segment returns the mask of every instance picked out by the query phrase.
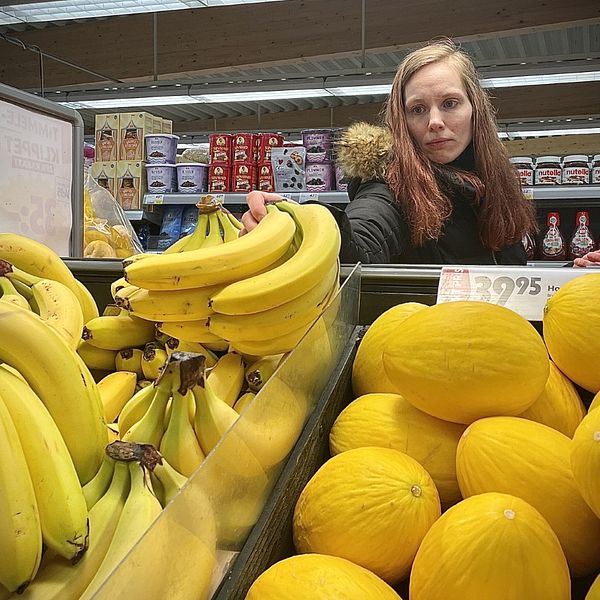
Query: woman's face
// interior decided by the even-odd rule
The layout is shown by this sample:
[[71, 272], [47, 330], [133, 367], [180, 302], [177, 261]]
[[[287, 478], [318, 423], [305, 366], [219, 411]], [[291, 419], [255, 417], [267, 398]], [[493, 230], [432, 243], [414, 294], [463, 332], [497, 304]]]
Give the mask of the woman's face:
[[406, 83], [404, 93], [404, 105], [409, 132], [414, 142], [423, 152], [427, 158], [436, 163], [446, 164], [456, 159], [466, 148], [472, 140], [472, 106], [457, 70], [446, 61], [428, 64], [418, 70]]

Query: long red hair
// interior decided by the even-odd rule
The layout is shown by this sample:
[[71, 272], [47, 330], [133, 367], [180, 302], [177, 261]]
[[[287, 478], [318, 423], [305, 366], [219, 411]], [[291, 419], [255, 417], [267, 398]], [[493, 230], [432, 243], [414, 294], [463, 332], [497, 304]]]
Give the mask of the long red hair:
[[[435, 176], [446, 173], [471, 184], [475, 189], [478, 200], [485, 196], [479, 212], [479, 234], [483, 245], [495, 251], [520, 240], [525, 233], [536, 230], [535, 206], [523, 198], [519, 179], [506, 151], [497, 134], [495, 119], [490, 99], [481, 87], [473, 61], [450, 40], [442, 40], [430, 44], [407, 55], [398, 67], [385, 111], [385, 120], [393, 139], [392, 156], [386, 172], [386, 179], [411, 228], [412, 242], [419, 247], [427, 240], [440, 238], [445, 221], [451, 213], [451, 202]], [[405, 113], [404, 90], [408, 81], [421, 67], [443, 60], [457, 70], [473, 109], [473, 144], [475, 159], [475, 174], [430, 162], [414, 142], [409, 132]]]

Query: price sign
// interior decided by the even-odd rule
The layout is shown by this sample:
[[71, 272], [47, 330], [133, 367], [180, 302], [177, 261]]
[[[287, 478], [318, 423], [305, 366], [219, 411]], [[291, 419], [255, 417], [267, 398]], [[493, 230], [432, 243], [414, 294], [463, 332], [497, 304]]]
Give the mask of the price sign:
[[548, 299], [563, 285], [572, 279], [587, 274], [590, 270], [573, 268], [498, 267], [467, 267], [444, 267], [440, 276], [437, 304], [462, 300], [488, 302], [509, 308], [529, 320], [542, 321], [544, 307]]
[[318, 201], [319, 197], [318, 193], [301, 193], [299, 196], [299, 203], [303, 203], [311, 201]]
[[523, 188], [522, 193], [523, 191], [523, 197], [528, 200], [534, 200], [534, 192], [533, 188]]
[[144, 197], [144, 204], [149, 205], [160, 205], [164, 203], [164, 196], [161, 194], [146, 194]]

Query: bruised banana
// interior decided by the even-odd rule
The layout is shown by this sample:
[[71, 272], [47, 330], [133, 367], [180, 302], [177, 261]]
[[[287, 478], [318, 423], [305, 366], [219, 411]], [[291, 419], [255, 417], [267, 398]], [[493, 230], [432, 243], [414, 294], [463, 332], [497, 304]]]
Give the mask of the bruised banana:
[[244, 382], [244, 363], [242, 358], [238, 353], [229, 352], [218, 359], [216, 365], [210, 369], [206, 381], [206, 385], [210, 387], [214, 394], [230, 406], [233, 406], [239, 395]]
[[92, 480], [85, 484], [82, 489], [88, 510], [90, 510], [100, 499], [107, 491], [113, 478], [114, 469], [115, 465], [115, 461], [107, 455], [105, 455], [99, 470]]
[[125, 293], [126, 289], [116, 293], [116, 302], [125, 309], [136, 316], [150, 321], [167, 322], [193, 321], [205, 318], [214, 312], [209, 306], [209, 296], [219, 291], [223, 286], [212, 286], [187, 290], [157, 291], [152, 291], [132, 286], [134, 290], [130, 293]]
[[158, 378], [162, 368], [165, 364], [168, 358], [166, 351], [158, 347], [153, 343], [148, 343], [143, 352], [141, 363], [142, 371], [145, 379], [150, 380], [154, 380]]
[[286, 303], [258, 313], [233, 315], [215, 314], [210, 316], [208, 320], [208, 328], [214, 334], [229, 341], [234, 341], [242, 339], [260, 341], [280, 337], [311, 323], [322, 313], [325, 308], [331, 292], [339, 278], [339, 271], [337, 261], [316, 285], [302, 295]]
[[165, 250], [162, 254], [170, 254], [199, 249], [203, 244], [206, 238], [206, 232], [208, 220], [208, 214], [204, 213], [205, 214], [199, 214], [196, 226], [192, 233], [179, 239]]
[[300, 205], [283, 200], [276, 205], [281, 211], [292, 215], [297, 227], [302, 231], [302, 241], [295, 254], [283, 264], [254, 277], [239, 277], [211, 298], [211, 306], [215, 312], [230, 315], [240, 315], [265, 311], [300, 297], [318, 284], [330, 271], [337, 259], [341, 243], [339, 230], [336, 221], [328, 209], [317, 204]]
[[251, 391], [258, 392], [270, 378], [274, 374], [282, 360], [283, 355], [279, 354], [280, 355], [266, 356], [260, 359], [249, 366], [245, 373], [245, 379]]
[[89, 518], [89, 532], [90, 544], [88, 550], [76, 565], [72, 565], [57, 555], [47, 560], [33, 582], [20, 597], [21, 600], [78, 600], [94, 577], [106, 555], [116, 530], [123, 508], [128, 497], [130, 484], [129, 469], [127, 463], [119, 462], [114, 465], [114, 472], [108, 480], [106, 490], [90, 509]]
[[43, 402], [55, 421], [65, 441], [82, 485], [88, 482], [96, 473], [100, 465], [107, 436], [101, 401], [94, 381], [88, 369], [79, 355], [71, 350], [60, 336], [34, 313], [0, 302], [0, 359], [19, 371]]
[[193, 321], [168, 322], [158, 323], [157, 328], [160, 332], [185, 342], [214, 343], [223, 342], [222, 338], [209, 331], [207, 318]]
[[154, 339], [155, 328], [154, 323], [126, 314], [122, 314], [118, 316], [101, 316], [91, 320], [84, 326], [82, 338], [94, 346], [102, 349], [119, 351], [129, 347], [142, 346]]
[[85, 341], [81, 340], [77, 348], [77, 352], [89, 369], [104, 371], [111, 371], [115, 369], [115, 364], [117, 355], [116, 351], [97, 348]]
[[129, 283], [125, 279], [124, 277], [120, 277], [120, 278], [111, 283], [110, 289], [111, 291], [111, 297], [116, 300], [117, 293], [125, 288], [129, 287]]
[[97, 385], [104, 410], [104, 415], [107, 423], [114, 422], [126, 403], [133, 397], [137, 381], [137, 377], [136, 373], [127, 371], [117, 371], [109, 374], [99, 381]]
[[2, 510], [0, 510], [0, 552], [0, 583], [11, 592], [22, 592], [35, 576], [40, 563], [42, 552], [42, 543], [40, 521], [32, 482], [17, 430], [4, 403], [0, 400], [0, 487], [2, 495]]
[[169, 356], [175, 351], [202, 354], [206, 360], [206, 367], [213, 367], [217, 362], [218, 358], [212, 351], [207, 349], [201, 343], [182, 340], [178, 340], [177, 338], [170, 337], [167, 341], [165, 348]]
[[134, 372], [139, 378], [143, 378], [143, 373], [141, 363], [143, 352], [140, 348], [126, 348], [115, 353], [115, 358], [114, 360], [116, 371], [127, 371]]
[[284, 212], [268, 206], [268, 213], [251, 232], [228, 243], [208, 248], [203, 247], [198, 250], [167, 255], [159, 255], [130, 264], [125, 260], [125, 277], [129, 283], [152, 290], [188, 289], [231, 282], [248, 277], [269, 266], [285, 253], [291, 243], [296, 227], [294, 220]]
[[144, 468], [137, 462], [129, 463], [130, 488], [106, 553], [94, 577], [81, 596], [79, 600], [89, 600], [95, 596], [97, 591], [107, 578], [152, 524], [163, 509], [153, 493], [149, 475], [147, 476]]
[[4, 367], [0, 366], [0, 399], [6, 407], [17, 430], [34, 489], [44, 543], [52, 550], [68, 560], [76, 561], [87, 549], [87, 525], [88, 511], [75, 468], [61, 434], [47, 409], [28, 384]]

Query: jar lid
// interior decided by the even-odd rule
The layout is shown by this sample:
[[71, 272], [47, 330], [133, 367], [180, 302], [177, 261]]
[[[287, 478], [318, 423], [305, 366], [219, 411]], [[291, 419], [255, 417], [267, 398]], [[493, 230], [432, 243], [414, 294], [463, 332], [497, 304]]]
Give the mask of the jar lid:
[[515, 164], [529, 164], [533, 165], [533, 159], [530, 157], [511, 157], [509, 161]]
[[538, 164], [549, 163], [554, 164], [556, 163], [560, 165], [561, 161], [559, 156], [539, 156], [536, 161], [536, 165]]
[[600, 154], [597, 154], [593, 156], [593, 162], [600, 162]]
[[583, 162], [587, 163], [588, 161], [588, 156], [586, 155], [568, 155], [564, 157], [564, 162]]

